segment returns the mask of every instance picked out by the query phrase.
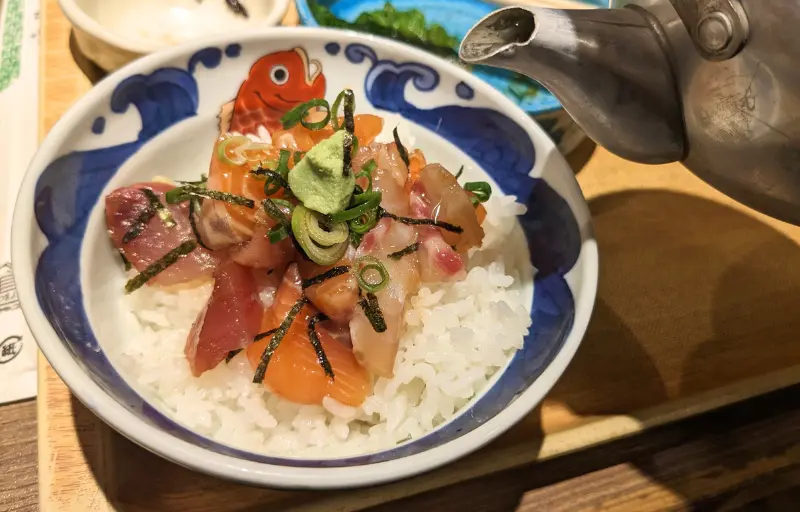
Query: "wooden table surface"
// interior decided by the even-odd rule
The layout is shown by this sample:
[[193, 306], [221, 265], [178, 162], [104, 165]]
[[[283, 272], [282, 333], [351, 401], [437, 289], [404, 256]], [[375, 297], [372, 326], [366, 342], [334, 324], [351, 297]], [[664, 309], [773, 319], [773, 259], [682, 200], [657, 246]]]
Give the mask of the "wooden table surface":
[[[420, 495], [373, 509], [388, 512], [400, 511], [415, 507], [438, 511], [628, 510], [635, 511], [660, 510], [795, 510], [800, 502], [800, 385], [744, 402], [698, 417], [588, 450]], [[0, 407], [0, 511], [37, 510], [36, 405], [32, 400]], [[573, 165], [579, 167], [591, 155], [592, 145], [586, 144], [572, 158]], [[76, 403], [80, 414], [91, 414]], [[54, 119], [42, 121], [49, 127]]]
[[[796, 509], [800, 499], [800, 385], [721, 409], [714, 412], [585, 451], [421, 495], [375, 508], [373, 512], [398, 512], [418, 507], [423, 510], [464, 512], [629, 510], [639, 512], [669, 510], [750, 510], [787, 512]], [[37, 510], [36, 424], [35, 402], [27, 401], [0, 407], [0, 510], [6, 512]]]

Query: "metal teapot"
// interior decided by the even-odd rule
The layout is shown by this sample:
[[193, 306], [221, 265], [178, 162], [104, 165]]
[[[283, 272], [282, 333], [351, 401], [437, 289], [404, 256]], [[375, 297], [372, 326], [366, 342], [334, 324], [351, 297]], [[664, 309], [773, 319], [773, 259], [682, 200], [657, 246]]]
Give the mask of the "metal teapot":
[[790, 223], [800, 225], [800, 36], [795, 30], [800, 22], [800, 0], [632, 0], [616, 1], [613, 9], [579, 10], [509, 7], [494, 11], [476, 24], [466, 35], [460, 47], [460, 58], [466, 63], [487, 65], [516, 71], [535, 79], [552, 92], [589, 137], [618, 156], [641, 163], [654, 164], [680, 161], [695, 174], [725, 194], [761, 212]]

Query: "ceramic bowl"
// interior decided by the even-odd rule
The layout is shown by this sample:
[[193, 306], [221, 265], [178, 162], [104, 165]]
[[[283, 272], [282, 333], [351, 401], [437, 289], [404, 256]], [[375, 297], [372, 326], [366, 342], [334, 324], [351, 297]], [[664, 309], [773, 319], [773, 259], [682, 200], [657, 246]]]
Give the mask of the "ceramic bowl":
[[[167, 49], [141, 59], [108, 76], [71, 108], [46, 137], [26, 174], [17, 203], [13, 225], [13, 265], [22, 309], [44, 355], [76, 396], [93, 412], [134, 442], [178, 464], [221, 477], [257, 485], [288, 488], [338, 488], [369, 485], [403, 478], [441, 466], [481, 447], [515, 424], [536, 406], [559, 378], [581, 342], [593, 307], [598, 279], [598, 258], [589, 212], [573, 173], [544, 131], [506, 97], [473, 75], [427, 53], [387, 40], [357, 33], [307, 28], [287, 28], [276, 31], [219, 36]], [[239, 449], [200, 435], [175, 420], [170, 408], [149, 398], [138, 382], [128, 378], [115, 350], [121, 336], [127, 336], [121, 302], [125, 275], [105, 233], [103, 196], [117, 187], [163, 174], [185, 180], [207, 169], [216, 140], [221, 106], [234, 99], [253, 64], [264, 56], [298, 47], [325, 77], [327, 96], [348, 86], [354, 90], [358, 113], [375, 113], [385, 118], [387, 126], [404, 125], [431, 161], [463, 160], [468, 179], [483, 179], [528, 206], [515, 229], [516, 236], [506, 249], [526, 270], [517, 285], [533, 323], [522, 347], [469, 404], [432, 432], [389, 449], [353, 457], [310, 459], [268, 456]]]
[[[460, 42], [471, 27], [485, 16], [502, 6], [482, 0], [392, 0], [388, 2], [373, 0], [296, 0], [300, 21], [304, 26], [321, 26], [311, 5], [316, 3], [341, 19], [352, 22], [361, 14], [383, 9], [384, 3], [389, 3], [399, 11], [416, 9], [424, 16], [426, 23], [440, 25], [450, 35]], [[561, 106], [557, 99], [549, 91], [521, 75], [491, 67], [480, 66], [470, 69], [473, 73], [493, 86], [535, 119], [547, 132], [563, 154], [569, 154], [587, 137]], [[572, 0], [588, 7], [609, 7], [609, 0]], [[522, 0], [518, 4], [535, 3], [530, 0]]]
[[163, 48], [201, 37], [228, 32], [238, 32], [249, 29], [273, 27], [280, 24], [293, 0], [242, 0], [241, 4], [247, 9], [248, 18], [237, 15], [226, 6], [226, 0], [58, 0], [60, 8], [73, 26], [75, 41], [83, 54], [106, 71], [113, 71], [142, 56]]

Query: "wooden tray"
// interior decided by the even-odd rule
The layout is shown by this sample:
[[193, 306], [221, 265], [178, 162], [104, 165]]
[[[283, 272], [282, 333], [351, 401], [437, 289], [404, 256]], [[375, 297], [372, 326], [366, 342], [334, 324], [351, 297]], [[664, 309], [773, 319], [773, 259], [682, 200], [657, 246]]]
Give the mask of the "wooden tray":
[[[229, 510], [354, 510], [581, 449], [800, 382], [800, 351], [797, 343], [800, 330], [800, 229], [766, 218], [728, 200], [676, 164], [654, 167], [630, 164], [598, 148], [578, 175], [594, 216], [601, 261], [599, 297], [589, 331], [573, 363], [542, 405], [503, 437], [480, 452], [433, 473], [380, 488], [330, 493], [293, 493], [254, 488], [221, 481], [173, 465], [123, 439], [78, 403], [42, 357], [38, 405], [40, 494], [41, 510], [67, 511], [124, 510], [206, 511]], [[69, 53], [69, 25], [53, 0], [46, 0], [43, 7], [42, 96], [42, 134], [90, 87]]]

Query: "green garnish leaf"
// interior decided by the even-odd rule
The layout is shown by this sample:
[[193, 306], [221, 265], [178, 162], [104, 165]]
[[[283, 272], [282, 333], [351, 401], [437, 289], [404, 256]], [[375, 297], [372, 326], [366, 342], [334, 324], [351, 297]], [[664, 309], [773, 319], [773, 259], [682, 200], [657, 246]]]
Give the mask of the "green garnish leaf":
[[274, 333], [270, 341], [262, 354], [253, 379], [253, 383], [262, 383], [265, 377], [266, 371], [272, 356], [291, 326], [295, 318], [300, 311], [307, 303], [307, 297], [301, 297], [292, 307], [283, 321]]
[[161, 258], [151, 264], [140, 273], [135, 276], [126, 283], [125, 288], [126, 293], [131, 293], [145, 284], [164, 270], [178, 261], [180, 258], [189, 254], [196, 249], [198, 245], [195, 240], [190, 240], [184, 242], [170, 251]]
[[333, 381], [335, 377], [332, 368], [322, 346], [321, 341], [316, 330], [316, 324], [320, 322], [330, 320], [324, 313], [319, 313], [310, 319], [308, 326], [308, 337], [315, 351], [319, 363], [326, 375]]
[[482, 203], [488, 201], [492, 193], [491, 185], [486, 182], [467, 182], [463, 188], [467, 191], [472, 192], [473, 196], [469, 197], [476, 206], [478, 202]]

